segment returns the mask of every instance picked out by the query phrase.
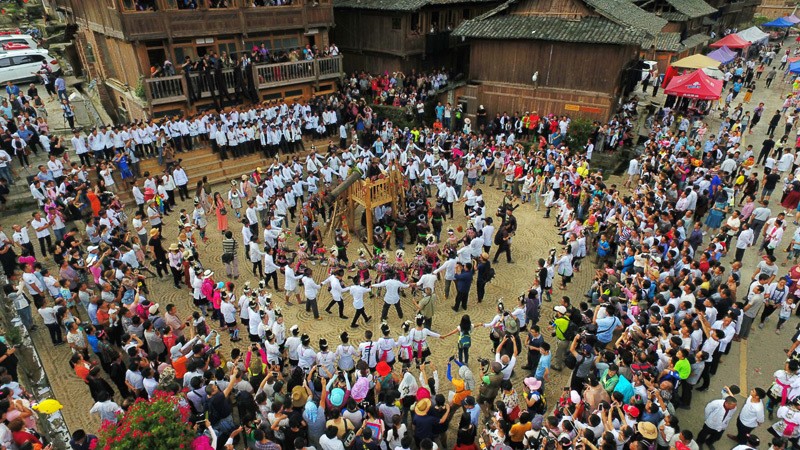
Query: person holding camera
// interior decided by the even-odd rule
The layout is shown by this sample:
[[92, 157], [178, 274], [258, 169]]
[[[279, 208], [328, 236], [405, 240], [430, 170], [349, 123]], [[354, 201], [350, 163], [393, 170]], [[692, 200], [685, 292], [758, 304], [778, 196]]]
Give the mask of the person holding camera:
[[571, 390], [581, 392], [589, 377], [594, 368], [594, 362], [596, 358], [593, 347], [586, 342], [586, 332], [582, 333], [574, 337], [570, 346], [569, 351], [575, 359], [574, 369], [570, 381], [570, 386]]
[[488, 405], [488, 411], [492, 410], [494, 406], [494, 402], [503, 381], [503, 365], [499, 362], [495, 362], [489, 363], [487, 359], [477, 358], [481, 364], [482, 379], [483, 383], [479, 389], [479, 397], [478, 402], [481, 406]]

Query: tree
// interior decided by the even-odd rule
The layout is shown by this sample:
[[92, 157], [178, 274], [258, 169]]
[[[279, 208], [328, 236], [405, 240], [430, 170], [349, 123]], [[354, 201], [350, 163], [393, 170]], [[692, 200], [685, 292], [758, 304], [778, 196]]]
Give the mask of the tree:
[[108, 422], [103, 425], [98, 433], [99, 441], [95, 448], [105, 450], [123, 450], [167, 448], [172, 449], [189, 449], [192, 442], [197, 435], [189, 423], [190, 410], [189, 406], [181, 406], [180, 397], [156, 390], [152, 399], [148, 400], [138, 399], [125, 415], [121, 415], [116, 424]]
[[594, 131], [596, 127], [591, 120], [584, 118], [577, 118], [570, 121], [568, 130], [564, 140], [571, 152], [581, 154], [584, 152], [583, 148]]

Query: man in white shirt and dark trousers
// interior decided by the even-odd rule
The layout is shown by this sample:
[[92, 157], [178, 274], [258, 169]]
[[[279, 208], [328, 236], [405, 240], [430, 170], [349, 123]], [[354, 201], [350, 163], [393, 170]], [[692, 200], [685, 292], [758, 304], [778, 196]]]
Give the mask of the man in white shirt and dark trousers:
[[403, 319], [403, 314], [400, 303], [399, 289], [411, 287], [410, 286], [394, 278], [395, 274], [387, 274], [387, 279], [380, 283], [374, 284], [373, 283], [372, 288], [386, 287], [386, 292], [384, 298], [384, 302], [381, 314], [381, 321], [386, 320], [389, 309], [393, 304], [396, 309], [399, 319]]
[[[317, 298], [321, 285], [315, 282], [312, 277], [313, 271], [309, 268], [305, 268], [304, 275], [301, 280], [302, 284], [303, 284], [306, 298], [306, 312], [312, 311], [314, 316], [315, 320], [322, 320], [318, 312]], [[287, 297], [287, 303], [288, 301], [288, 295]]]
[[765, 408], [761, 400], [765, 397], [766, 393], [763, 389], [757, 387], [752, 389], [749, 396], [743, 405], [736, 423], [737, 429], [737, 435], [728, 434], [727, 437], [731, 439], [737, 440], [740, 445], [747, 444], [748, 437], [753, 430], [765, 422], [764, 412]]
[[705, 444], [711, 450], [715, 450], [713, 444], [719, 440], [726, 429], [730, 421], [736, 412], [737, 406], [737, 401], [735, 397], [728, 396], [724, 399], [719, 399], [713, 400], [706, 405], [705, 410], [705, 421], [702, 429], [697, 436], [696, 442], [701, 446]]
[[342, 294], [343, 293], [342, 278], [344, 274], [343, 269], [338, 269], [330, 275], [327, 279], [322, 282], [322, 285], [330, 285], [329, 290], [332, 296], [332, 299], [325, 309], [326, 313], [330, 314], [333, 306], [338, 304], [339, 317], [343, 319], [348, 319], [348, 317], [344, 315], [344, 310]]

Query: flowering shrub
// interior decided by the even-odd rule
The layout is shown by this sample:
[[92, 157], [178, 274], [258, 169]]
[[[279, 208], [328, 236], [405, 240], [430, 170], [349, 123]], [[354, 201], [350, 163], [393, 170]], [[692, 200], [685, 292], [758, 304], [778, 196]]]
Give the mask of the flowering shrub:
[[95, 448], [103, 450], [166, 449], [189, 449], [192, 441], [197, 435], [188, 422], [190, 414], [189, 406], [181, 406], [179, 398], [156, 390], [153, 398], [149, 401], [140, 399], [131, 407], [125, 415], [121, 415], [115, 425], [109, 422], [103, 424], [98, 434], [99, 440]]

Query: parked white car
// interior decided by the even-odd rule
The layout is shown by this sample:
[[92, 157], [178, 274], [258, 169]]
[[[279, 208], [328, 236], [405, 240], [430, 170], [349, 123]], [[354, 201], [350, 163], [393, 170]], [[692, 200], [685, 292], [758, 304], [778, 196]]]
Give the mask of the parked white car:
[[51, 72], [57, 75], [61, 73], [61, 69], [58, 61], [45, 50], [22, 49], [22, 50], [0, 51], [0, 84], [4, 84], [8, 81], [19, 82], [28, 82], [37, 80], [36, 74], [46, 65], [49, 66]]
[[40, 45], [38, 41], [28, 34], [17, 33], [9, 34], [2, 32], [0, 35], [0, 45], [8, 43], [24, 44], [33, 49], [39, 49]]

